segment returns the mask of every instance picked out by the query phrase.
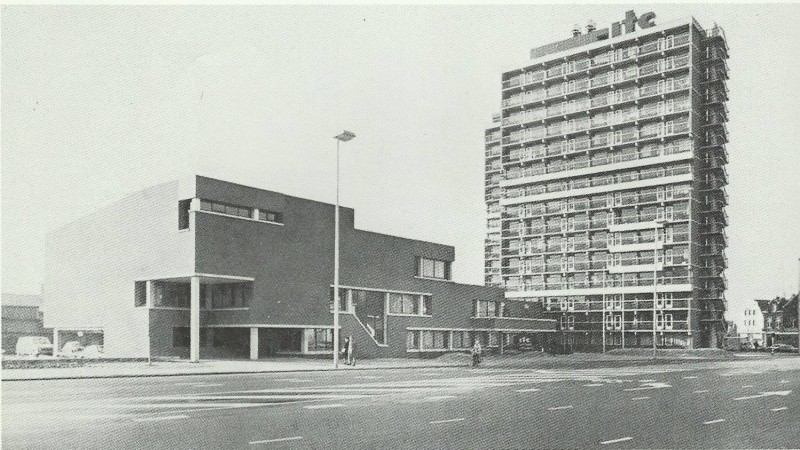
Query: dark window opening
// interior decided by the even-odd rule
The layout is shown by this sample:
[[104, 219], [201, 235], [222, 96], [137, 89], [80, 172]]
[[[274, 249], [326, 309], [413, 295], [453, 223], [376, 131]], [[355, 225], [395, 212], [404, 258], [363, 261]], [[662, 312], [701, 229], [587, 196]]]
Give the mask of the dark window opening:
[[179, 230], [189, 229], [189, 211], [190, 207], [191, 199], [187, 199], [179, 201]]
[[136, 281], [135, 284], [135, 307], [141, 307], [146, 306], [146, 281]]

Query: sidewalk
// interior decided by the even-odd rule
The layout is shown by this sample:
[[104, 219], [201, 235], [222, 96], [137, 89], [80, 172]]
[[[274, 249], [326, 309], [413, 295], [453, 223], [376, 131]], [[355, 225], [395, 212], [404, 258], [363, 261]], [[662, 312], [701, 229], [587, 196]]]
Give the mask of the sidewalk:
[[[149, 365], [145, 362], [93, 362], [81, 367], [8, 369], [2, 371], [2, 381], [108, 378], [201, 375], [257, 373], [328, 371], [333, 370], [331, 360], [299, 358], [274, 358], [256, 361], [244, 360], [204, 360], [198, 363], [191, 363], [185, 360], [161, 361]], [[704, 361], [730, 361], [734, 356], [723, 358], [718, 355], [699, 352], [682, 352], [660, 351], [656, 361], [648, 354], [581, 353], [553, 356], [537, 352], [486, 356], [480, 368], [511, 369], [583, 369], [605, 367], [621, 367], [635, 365], [668, 364]], [[427, 368], [466, 368], [470, 366], [470, 356], [465, 354], [448, 354], [434, 359], [414, 359], [398, 358], [359, 360], [356, 368], [341, 363], [338, 370], [406, 369]]]
[[[334, 370], [331, 360], [295, 358], [275, 358], [257, 361], [243, 360], [204, 360], [197, 363], [192, 363], [185, 360], [153, 362], [151, 366], [144, 362], [99, 362], [80, 367], [17, 369], [2, 369], [2, 381], [102, 378], [203, 375], [253, 373], [325, 371]], [[338, 365], [340, 370], [401, 369], [455, 367], [468, 367], [468, 358], [406, 359], [386, 359], [360, 360], [355, 367], [343, 364]]]

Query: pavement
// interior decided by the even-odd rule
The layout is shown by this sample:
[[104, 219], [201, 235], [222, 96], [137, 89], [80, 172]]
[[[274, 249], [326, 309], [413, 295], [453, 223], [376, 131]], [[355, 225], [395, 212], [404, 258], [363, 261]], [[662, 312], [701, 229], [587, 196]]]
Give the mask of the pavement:
[[[192, 363], [185, 360], [173, 360], [148, 362], [93, 362], [83, 366], [73, 367], [4, 369], [1, 374], [3, 381], [67, 379], [172, 376], [187, 375], [322, 371], [333, 370], [332, 361], [327, 359], [291, 358], [284, 357], [259, 360], [203, 360], [197, 363]], [[536, 368], [619, 366], [637, 362], [653, 362], [649, 352], [626, 354], [578, 353], [553, 357], [539, 352], [527, 352], [520, 354], [495, 355], [484, 358], [484, 367], [508, 368]], [[358, 360], [356, 367], [340, 364], [340, 370], [403, 369], [454, 367], [465, 367], [470, 365], [470, 357], [465, 354], [448, 354], [438, 358], [428, 359], [393, 358]], [[665, 350], [659, 353], [660, 363], [714, 359], [730, 355], [710, 352], [684, 352]]]
[[796, 448], [800, 442], [800, 428], [797, 421], [800, 404], [800, 357], [744, 357], [729, 361], [683, 361], [679, 363], [632, 361], [621, 367], [567, 368], [444, 367], [421, 367], [410, 370], [379, 368], [352, 370], [103, 379], [30, 380], [2, 383], [2, 445], [12, 448], [529, 448]]

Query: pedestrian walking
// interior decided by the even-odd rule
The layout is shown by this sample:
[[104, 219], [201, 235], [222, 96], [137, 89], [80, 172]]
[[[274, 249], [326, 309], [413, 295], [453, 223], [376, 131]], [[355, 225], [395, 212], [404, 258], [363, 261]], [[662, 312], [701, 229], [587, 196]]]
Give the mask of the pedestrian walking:
[[479, 340], [476, 339], [471, 349], [472, 363], [472, 367], [477, 367], [480, 362], [480, 360], [482, 349]]
[[343, 359], [345, 364], [349, 364], [349, 350], [350, 346], [349, 341], [350, 341], [350, 337], [348, 336], [344, 341], [343, 346], [341, 350], [342, 359]]
[[355, 341], [350, 334], [347, 339], [347, 364], [352, 365], [350, 366], [355, 366], [356, 362], [355, 347]]

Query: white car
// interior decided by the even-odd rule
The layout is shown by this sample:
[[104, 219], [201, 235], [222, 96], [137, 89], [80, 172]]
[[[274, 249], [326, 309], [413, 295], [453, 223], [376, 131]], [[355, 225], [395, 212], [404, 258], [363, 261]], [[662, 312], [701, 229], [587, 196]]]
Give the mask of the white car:
[[80, 357], [82, 352], [84, 348], [83, 348], [78, 341], [67, 341], [58, 353], [59, 356], [69, 357], [71, 358]]
[[89, 345], [82, 350], [79, 354], [79, 357], [84, 358], [103, 358], [103, 345]]
[[36, 356], [47, 354], [48, 355], [53, 355], [54, 353], [53, 346], [48, 338], [43, 336], [23, 336], [18, 339], [16, 346], [15, 353], [21, 356], [25, 355]]

